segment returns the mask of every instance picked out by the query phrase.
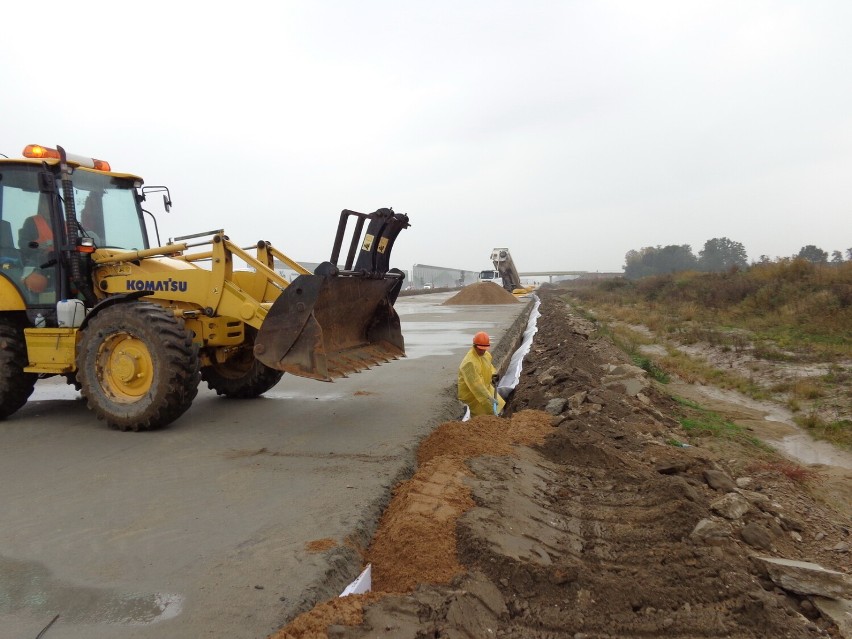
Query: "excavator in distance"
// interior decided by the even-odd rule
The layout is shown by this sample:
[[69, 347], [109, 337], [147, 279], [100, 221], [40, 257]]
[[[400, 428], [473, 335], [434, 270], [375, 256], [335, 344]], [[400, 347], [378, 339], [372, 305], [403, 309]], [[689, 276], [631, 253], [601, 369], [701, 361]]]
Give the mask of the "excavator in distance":
[[[164, 245], [150, 246], [149, 230], [158, 237], [155, 217], [141, 206], [149, 194], [161, 192], [166, 212], [172, 207], [167, 187], [146, 187], [138, 176], [114, 172], [106, 161], [68, 154], [63, 148], [28, 145], [19, 159], [0, 158], [0, 421], [24, 406], [39, 378], [61, 375], [82, 392], [90, 410], [115, 429], [137, 431], [167, 426], [189, 409], [202, 379], [221, 396], [253, 399], [275, 386], [285, 372], [326, 382], [406, 355], [399, 318], [393, 306], [405, 275], [388, 264], [397, 234], [409, 226], [408, 216], [383, 207], [369, 214], [342, 210], [330, 258], [311, 272], [263, 239], [247, 249], [234, 244], [222, 229], [174, 238]], [[290, 282], [275, 270], [276, 260], [298, 274]], [[344, 263], [339, 263], [350, 220], [355, 220]], [[146, 214], [154, 220], [153, 230], [146, 227]]]

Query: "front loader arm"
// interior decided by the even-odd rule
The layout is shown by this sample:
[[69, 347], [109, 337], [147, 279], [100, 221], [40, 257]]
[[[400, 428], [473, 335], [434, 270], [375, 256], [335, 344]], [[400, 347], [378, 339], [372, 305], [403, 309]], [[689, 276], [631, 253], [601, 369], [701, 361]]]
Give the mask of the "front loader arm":
[[[194, 308], [207, 316], [227, 316], [237, 318], [259, 329], [269, 307], [290, 283], [272, 268], [275, 257], [299, 273], [308, 274], [308, 270], [264, 241], [257, 242], [257, 257], [237, 246], [220, 231], [206, 241], [193, 244], [179, 243], [136, 251], [119, 251], [100, 249], [92, 256], [96, 267], [96, 281], [98, 289], [107, 296], [130, 291], [149, 291], [152, 298], [176, 303], [181, 309]], [[250, 266], [251, 271], [234, 271], [234, 256]], [[199, 247], [207, 249], [195, 252], [188, 250]]]
[[[390, 253], [397, 234], [409, 225], [407, 216], [386, 208], [369, 214], [343, 210], [330, 261], [322, 263], [313, 274], [265, 241], [257, 242], [255, 256], [232, 243], [221, 230], [174, 239], [183, 243], [139, 251], [98, 250], [94, 256], [96, 287], [101, 297], [143, 291], [184, 317], [200, 323], [203, 333], [222, 327], [228, 332], [232, 322], [241, 322], [258, 329], [253, 346], [254, 357], [269, 368], [326, 382], [405, 355], [400, 319], [392, 306], [405, 278], [401, 271], [389, 268]], [[342, 270], [338, 265], [348, 218], [356, 218], [356, 226]], [[291, 282], [278, 274], [274, 268], [276, 259], [300, 274]], [[235, 257], [249, 266], [249, 270], [234, 270]], [[242, 333], [235, 326], [233, 340]]]

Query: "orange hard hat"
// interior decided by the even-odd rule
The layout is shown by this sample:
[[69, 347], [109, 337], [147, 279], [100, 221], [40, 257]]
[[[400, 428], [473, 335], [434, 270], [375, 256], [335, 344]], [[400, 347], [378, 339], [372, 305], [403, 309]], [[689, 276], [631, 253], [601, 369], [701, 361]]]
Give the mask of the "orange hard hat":
[[481, 331], [476, 333], [473, 339], [473, 345], [479, 348], [485, 349], [490, 347], [490, 339], [488, 334]]
[[23, 282], [29, 291], [36, 293], [41, 293], [45, 291], [48, 285], [48, 279], [41, 273], [34, 271], [24, 278]]

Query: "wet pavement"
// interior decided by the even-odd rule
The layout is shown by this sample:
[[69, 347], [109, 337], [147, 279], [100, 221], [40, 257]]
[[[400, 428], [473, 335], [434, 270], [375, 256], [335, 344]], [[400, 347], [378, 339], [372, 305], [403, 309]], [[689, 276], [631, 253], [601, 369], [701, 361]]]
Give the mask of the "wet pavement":
[[[58, 613], [59, 617], [44, 638], [131, 639], [174, 637], [263, 638], [312, 602], [338, 594], [361, 569], [357, 546], [367, 544], [392, 486], [412, 470], [417, 443], [437, 424], [459, 414], [454, 388], [457, 368], [474, 332], [484, 330], [499, 341], [525, 311], [527, 304], [488, 306], [441, 306], [453, 292], [399, 298], [398, 305], [408, 357], [330, 384], [286, 375], [276, 387], [257, 400], [227, 400], [204, 388], [190, 410], [169, 428], [149, 433], [123, 433], [110, 430], [86, 409], [77, 392], [57, 378], [39, 381], [29, 404], [0, 426], [0, 568], [0, 636], [35, 637]], [[310, 543], [332, 541], [330, 550], [312, 551]]]

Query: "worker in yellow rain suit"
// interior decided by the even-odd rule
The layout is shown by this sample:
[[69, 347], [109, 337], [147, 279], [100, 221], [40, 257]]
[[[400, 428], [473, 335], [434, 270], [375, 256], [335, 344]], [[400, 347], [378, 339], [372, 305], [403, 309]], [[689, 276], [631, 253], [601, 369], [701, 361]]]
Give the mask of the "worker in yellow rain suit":
[[458, 374], [458, 399], [470, 408], [471, 416], [484, 415], [499, 415], [505, 405], [505, 400], [495, 392], [494, 381], [496, 370], [492, 363], [492, 357], [488, 350], [490, 346], [490, 337], [484, 332], [478, 332], [474, 337], [472, 346], [460, 364]]

